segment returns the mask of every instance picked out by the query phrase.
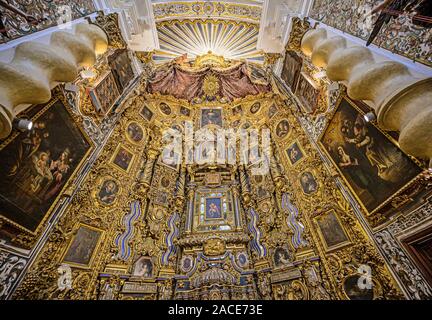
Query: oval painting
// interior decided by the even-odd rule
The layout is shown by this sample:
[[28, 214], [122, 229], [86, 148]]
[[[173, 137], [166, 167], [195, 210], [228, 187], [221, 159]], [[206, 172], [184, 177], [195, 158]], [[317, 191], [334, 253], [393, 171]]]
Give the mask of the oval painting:
[[169, 105], [163, 102], [161, 102], [159, 107], [161, 112], [166, 115], [170, 115], [172, 112], [172, 111]]
[[285, 138], [289, 133], [290, 127], [288, 120], [283, 120], [277, 125], [276, 129], [276, 133], [277, 137], [281, 138]]
[[134, 143], [138, 143], [142, 141], [144, 138], [144, 131], [140, 125], [136, 122], [132, 122], [128, 125], [127, 130], [127, 136], [130, 141]]
[[105, 205], [110, 205], [114, 203], [116, 199], [117, 195], [119, 191], [119, 187], [116, 181], [111, 179], [109, 179], [104, 181], [99, 191], [98, 196], [99, 201]]

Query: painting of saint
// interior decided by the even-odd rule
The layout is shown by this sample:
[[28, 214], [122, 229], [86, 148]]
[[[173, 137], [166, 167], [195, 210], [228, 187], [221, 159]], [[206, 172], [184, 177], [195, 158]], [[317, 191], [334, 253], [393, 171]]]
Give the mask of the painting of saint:
[[142, 141], [144, 137], [144, 132], [142, 128], [139, 124], [135, 122], [132, 122], [128, 125], [127, 130], [127, 136], [130, 141], [134, 143], [138, 143]]
[[418, 166], [389, 140], [375, 125], [366, 122], [363, 117], [363, 113], [347, 98], [342, 98], [329, 124], [320, 140], [320, 144], [334, 163], [359, 200], [370, 213], [374, 212], [378, 207], [391, 197], [422, 172], [422, 169]]
[[288, 87], [294, 92], [300, 77], [303, 62], [301, 57], [297, 55], [297, 53], [293, 51], [289, 50], [286, 54], [282, 71], [281, 77], [285, 82]]
[[110, 205], [114, 203], [115, 200], [118, 193], [119, 189], [118, 185], [116, 181], [109, 179], [111, 180], [106, 180], [102, 185], [98, 194], [98, 198], [102, 203], [106, 205]]
[[169, 105], [163, 102], [161, 104], [160, 102], [159, 108], [162, 113], [166, 115], [170, 115], [172, 112], [172, 111]]
[[282, 139], [286, 137], [289, 133], [290, 129], [290, 126], [288, 120], [281, 120], [283, 121], [279, 122], [276, 128], [276, 133], [277, 137]]
[[154, 114], [153, 111], [152, 111], [147, 107], [149, 106], [144, 106], [140, 113], [143, 117], [143, 118], [149, 122], [153, 119]]
[[206, 219], [221, 219], [223, 218], [222, 213], [222, 209], [221, 205], [222, 203], [221, 198], [210, 198], [206, 199]]
[[339, 248], [350, 242], [349, 239], [340, 223], [335, 211], [331, 210], [326, 213], [316, 218], [316, 222], [319, 228], [318, 229], [323, 240], [326, 248], [329, 251]]
[[289, 160], [291, 164], [291, 165], [295, 165], [301, 160], [304, 158], [304, 155], [298, 143], [299, 142], [296, 142], [290, 146], [286, 151]]
[[268, 112], [268, 118], [270, 119], [274, 116], [275, 116], [278, 111], [278, 108], [276, 104], [272, 104], [269, 109]]
[[370, 289], [367, 288], [362, 286], [362, 289], [359, 285], [359, 283], [362, 283], [361, 275], [353, 275], [346, 278], [343, 284], [343, 288], [345, 293], [350, 300], [373, 300], [374, 298], [374, 288], [373, 283]]
[[117, 87], [117, 85], [111, 72], [110, 71], [94, 88], [90, 89], [90, 96], [93, 104], [96, 110], [105, 114], [112, 108], [114, 104], [120, 96], [120, 93]]
[[305, 172], [301, 174], [300, 178], [300, 182], [304, 193], [308, 195], [315, 193], [318, 189], [318, 185], [312, 173], [308, 172]]
[[180, 109], [180, 113], [184, 116], [189, 117], [191, 114], [191, 110], [187, 108], [182, 106]]
[[289, 253], [285, 248], [281, 247], [277, 247], [275, 250], [274, 255], [274, 261], [275, 267], [280, 267], [288, 265], [291, 263], [291, 258]]
[[121, 169], [127, 172], [128, 172], [134, 157], [133, 153], [121, 146], [120, 145], [114, 157], [111, 162]]
[[0, 178], [2, 182], [0, 186], [0, 215], [34, 233], [43, 220], [58, 197], [68, 180], [79, 167], [81, 162], [90, 150], [91, 146], [88, 139], [76, 124], [64, 105], [60, 100], [55, 99], [45, 106], [37, 106], [42, 110], [32, 119], [34, 126], [31, 131], [21, 132], [0, 151]]
[[241, 115], [243, 114], [243, 110], [241, 105], [239, 105], [235, 106], [232, 110], [233, 117], [234, 116]]
[[78, 230], [69, 247], [63, 259], [63, 262], [84, 267], [89, 267], [93, 256], [96, 249], [99, 243], [102, 231], [85, 225], [81, 225]]
[[299, 98], [302, 103], [302, 105], [305, 109], [305, 111], [309, 113], [313, 113], [317, 109], [320, 95], [320, 91], [319, 88], [306, 74], [302, 73], [302, 75], [299, 80], [296, 91], [296, 94]]
[[253, 114], [255, 114], [259, 112], [261, 108], [261, 103], [259, 102], [254, 103], [251, 107], [250, 110], [250, 112]]
[[153, 276], [153, 265], [152, 261], [150, 257], [142, 257], [136, 261], [133, 269], [132, 276], [136, 277], [147, 278], [152, 278]]
[[128, 54], [128, 50], [124, 49], [118, 49], [115, 53], [108, 57], [108, 61], [113, 74], [119, 89], [122, 93], [126, 89], [135, 76], [134, 72], [132, 68], [132, 64]]
[[221, 127], [223, 126], [222, 111], [221, 109], [202, 109], [201, 112], [201, 128], [205, 127], [209, 125], [215, 125]]

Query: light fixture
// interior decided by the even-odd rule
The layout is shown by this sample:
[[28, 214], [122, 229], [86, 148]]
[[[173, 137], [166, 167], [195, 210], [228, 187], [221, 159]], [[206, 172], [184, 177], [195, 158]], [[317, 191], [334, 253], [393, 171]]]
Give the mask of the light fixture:
[[372, 122], [376, 120], [376, 116], [374, 112], [371, 111], [364, 115], [364, 120], [369, 123], [370, 122]]
[[33, 122], [29, 120], [25, 119], [23, 119], [15, 118], [13, 121], [13, 127], [18, 130], [23, 131], [31, 131], [33, 127]]

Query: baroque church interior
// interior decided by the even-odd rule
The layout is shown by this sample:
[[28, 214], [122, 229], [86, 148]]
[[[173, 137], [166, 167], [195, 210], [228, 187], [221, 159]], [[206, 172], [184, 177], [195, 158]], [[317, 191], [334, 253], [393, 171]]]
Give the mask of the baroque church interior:
[[0, 300], [424, 300], [432, 298], [432, 16], [432, 0], [263, 0], [191, 1], [141, 0], [27, 0], [0, 0]]

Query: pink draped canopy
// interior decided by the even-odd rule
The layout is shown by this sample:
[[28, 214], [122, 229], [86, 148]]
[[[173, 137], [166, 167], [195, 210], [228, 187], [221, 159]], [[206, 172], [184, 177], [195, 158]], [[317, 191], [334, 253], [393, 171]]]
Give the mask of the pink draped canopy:
[[219, 82], [219, 91], [217, 95], [232, 101], [237, 98], [243, 98], [249, 95], [257, 95], [261, 93], [266, 93], [271, 91], [271, 86], [264, 77], [261, 71], [254, 67], [250, 67], [245, 63], [240, 63], [229, 68], [224, 69], [212, 68], [208, 67], [200, 70], [194, 70], [189, 68], [185, 68], [178, 64], [174, 63], [158, 71], [150, 82], [148, 88], [149, 93], [160, 93], [164, 95], [170, 95], [180, 99], [184, 99], [190, 101], [197, 97], [203, 97], [205, 94], [203, 90], [203, 85], [205, 77], [210, 74], [216, 76]]

